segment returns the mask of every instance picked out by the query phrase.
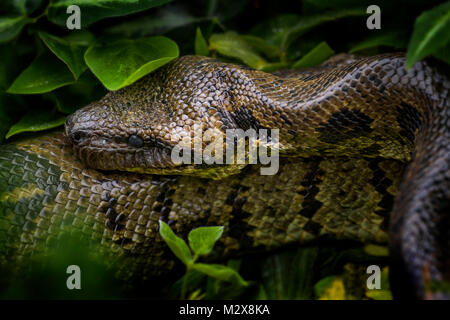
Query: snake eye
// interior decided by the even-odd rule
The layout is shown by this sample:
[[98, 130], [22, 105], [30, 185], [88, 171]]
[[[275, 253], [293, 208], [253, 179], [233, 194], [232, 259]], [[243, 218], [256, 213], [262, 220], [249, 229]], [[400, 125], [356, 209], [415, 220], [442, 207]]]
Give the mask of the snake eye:
[[75, 131], [77, 132], [74, 132], [71, 136], [73, 143], [77, 144], [82, 142], [82, 141], [85, 137], [85, 133], [80, 131]]
[[138, 148], [143, 146], [143, 139], [140, 137], [136, 135], [131, 135], [128, 139], [128, 144], [133, 147]]

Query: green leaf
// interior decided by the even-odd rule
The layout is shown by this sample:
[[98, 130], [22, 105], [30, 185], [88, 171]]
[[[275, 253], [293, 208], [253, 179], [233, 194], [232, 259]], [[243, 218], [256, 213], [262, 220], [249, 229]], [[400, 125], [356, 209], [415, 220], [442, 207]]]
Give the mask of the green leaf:
[[11, 17], [0, 17], [0, 43], [8, 41], [13, 38], [20, 33], [21, 29], [31, 20], [26, 17], [27, 16], [15, 16]]
[[390, 291], [389, 278], [389, 274], [388, 267], [384, 267], [381, 273], [381, 289], [371, 289], [373, 290], [367, 289], [366, 292], [366, 296], [372, 299], [377, 300], [391, 300], [393, 299], [392, 295]]
[[309, 16], [305, 16], [301, 17], [300, 21], [293, 26], [290, 30], [283, 35], [281, 45], [284, 51], [288, 48], [293, 41], [301, 35], [313, 28], [324, 23], [341, 19], [346, 17], [355, 16], [363, 16], [366, 14], [365, 9], [359, 8], [348, 8], [340, 10], [327, 13]]
[[19, 14], [23, 16], [32, 14], [35, 10], [39, 8], [42, 3], [42, 0], [3, 0], [0, 4], [0, 12], [6, 12], [10, 13]]
[[223, 232], [224, 227], [220, 226], [216, 227], [201, 227], [194, 229], [190, 232], [188, 236], [189, 244], [192, 250], [197, 254], [201, 255], [205, 255], [209, 254], [212, 250], [215, 243], [221, 236]]
[[314, 282], [320, 270], [316, 267], [320, 264], [319, 255], [319, 247], [305, 247], [294, 250], [287, 251], [270, 255], [262, 261], [260, 269], [262, 281], [268, 299], [313, 299], [313, 288]]
[[68, 35], [64, 37], [64, 41], [65, 40], [71, 44], [74, 45], [89, 47], [95, 41], [95, 37], [92, 33], [87, 30], [72, 30]]
[[205, 56], [209, 56], [209, 52], [208, 45], [199, 27], [197, 27], [195, 41], [195, 54], [198, 55]]
[[162, 5], [171, 1], [172, 0], [91, 0], [53, 0], [48, 7], [48, 17], [50, 21], [61, 26], [66, 26], [66, 21], [69, 16], [66, 12], [67, 8], [72, 5], [76, 5], [79, 6], [81, 14], [81, 27], [83, 28], [95, 22], [105, 18], [123, 16], [138, 12]]
[[446, 45], [441, 48], [440, 48], [433, 53], [433, 56], [445, 62], [450, 65], [450, 40]]
[[324, 40], [324, 37], [316, 33], [312, 33], [303, 36], [302, 35], [300, 39], [292, 43], [285, 53], [285, 59], [288, 61], [297, 61], [308, 53]]
[[277, 62], [273, 63], [268, 63], [259, 69], [262, 71], [267, 72], [273, 72], [278, 70], [281, 69], [289, 68], [290, 64], [286, 62]]
[[30, 112], [25, 115], [15, 124], [11, 127], [6, 135], [7, 139], [12, 136], [22, 132], [32, 132], [45, 130], [57, 127], [63, 125], [65, 121], [65, 116], [57, 113], [53, 113], [46, 110], [41, 110], [37, 109]]
[[21, 94], [36, 94], [48, 92], [60, 87], [73, 83], [74, 79], [72, 73], [67, 69], [66, 65], [52, 54], [48, 52], [45, 52], [33, 61], [14, 81], [7, 91], [8, 93]]
[[374, 300], [392, 300], [393, 298], [391, 292], [388, 290], [369, 290], [366, 292], [366, 296]]
[[117, 90], [130, 84], [172, 60], [176, 58], [179, 54], [177, 44], [168, 38], [156, 36], [158, 37], [143, 38], [136, 40], [119, 40], [109, 43], [98, 43], [90, 47], [85, 54], [85, 60], [88, 66], [104, 85], [108, 90]]
[[380, 32], [376, 31], [373, 31], [373, 34], [364, 40], [353, 47], [349, 52], [352, 53], [356, 52], [370, 48], [381, 46], [391, 47], [397, 49], [401, 49], [406, 48], [407, 44], [407, 32], [398, 30], [390, 30], [386, 31], [381, 29]]
[[17, 47], [10, 44], [6, 45], [0, 45], [0, 91], [6, 91], [14, 79], [20, 72], [20, 64], [21, 60], [16, 51]]
[[282, 52], [286, 52], [287, 49], [295, 39], [307, 32], [313, 28], [327, 22], [338, 20], [346, 17], [357, 16], [365, 16], [366, 14], [365, 8], [361, 8], [347, 8], [325, 13], [310, 15], [283, 14], [272, 18], [259, 24], [252, 29], [252, 33], [266, 39], [271, 43], [278, 46]]
[[269, 19], [258, 24], [252, 28], [251, 33], [264, 39], [271, 44], [281, 48], [282, 39], [284, 35], [288, 33], [302, 18], [302, 16], [295, 14], [282, 14], [269, 18]]
[[49, 34], [44, 32], [40, 32], [39, 35], [40, 37], [50, 50], [60, 59], [64, 62], [73, 74], [76, 80], [87, 68], [83, 56], [86, 48], [83, 47], [70, 42], [66, 40]]
[[450, 1], [442, 4], [422, 13], [415, 21], [413, 33], [408, 46], [407, 55], [406, 68], [413, 67], [414, 63], [433, 53], [450, 41]]
[[314, 292], [317, 298], [323, 295], [326, 289], [330, 287], [332, 284], [337, 278], [337, 276], [332, 275], [321, 279], [314, 285]]
[[185, 280], [186, 282], [186, 292], [192, 292], [196, 290], [197, 288], [201, 288], [203, 285], [207, 276], [205, 274], [195, 270], [191, 270], [191, 271], [186, 273], [170, 287], [170, 297], [179, 297], [181, 294], [183, 283]]
[[268, 42], [261, 38], [256, 36], [250, 35], [241, 35], [242, 39], [256, 51], [262, 54], [268, 58], [279, 58], [280, 56], [280, 51], [278, 47], [270, 44]]
[[248, 282], [245, 281], [236, 271], [229, 267], [223, 265], [215, 264], [211, 264], [195, 263], [193, 265], [193, 269], [201, 272], [211, 277], [219, 280], [238, 284], [242, 286], [248, 286]]
[[235, 58], [240, 60], [249, 66], [256, 69], [260, 69], [268, 63], [264, 58], [260, 56], [258, 52], [241, 36], [233, 32], [228, 32], [223, 34], [214, 34], [210, 37], [209, 41], [210, 45], [210, 49], [216, 51], [225, 56]]
[[129, 38], [134, 37], [142, 37], [152, 35], [158, 35], [166, 33], [174, 29], [184, 27], [193, 24], [198, 24], [205, 21], [212, 20], [212, 18], [197, 17], [186, 11], [184, 5], [179, 3], [174, 3], [169, 6], [165, 6], [158, 9], [143, 16], [138, 16], [119, 22], [105, 30], [107, 34], [119, 35], [124, 36]]
[[368, 244], [364, 246], [364, 251], [368, 254], [374, 256], [387, 256], [389, 255], [389, 251], [387, 247], [385, 246], [376, 245], [372, 244]]
[[166, 223], [160, 220], [159, 222], [160, 229], [159, 231], [161, 236], [171, 250], [184, 264], [188, 265], [192, 263], [192, 255], [190, 250], [185, 241], [176, 235]]
[[330, 48], [326, 42], [322, 42], [319, 44], [303, 57], [292, 66], [292, 67], [296, 69], [299, 68], [310, 67], [315, 66], [320, 64], [326, 60], [334, 54], [334, 51]]
[[[302, 6], [303, 12], [308, 12], [308, 14], [326, 11], [329, 10], [336, 10], [342, 8], [346, 8], [358, 6], [362, 6], [366, 7], [373, 4], [373, 0], [302, 0]], [[387, 1], [379, 0], [376, 3], [383, 8]], [[387, 0], [391, 3], [392, 1]]]

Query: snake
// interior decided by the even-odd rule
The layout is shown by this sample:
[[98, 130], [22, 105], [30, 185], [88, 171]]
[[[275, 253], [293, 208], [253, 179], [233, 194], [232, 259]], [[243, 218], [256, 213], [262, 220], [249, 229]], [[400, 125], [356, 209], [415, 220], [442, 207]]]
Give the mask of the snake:
[[[353, 240], [365, 243], [389, 244], [391, 286], [395, 297], [410, 297], [422, 299], [448, 298], [450, 293], [438, 285], [450, 282], [450, 81], [446, 72], [432, 61], [420, 61], [407, 71], [403, 52], [366, 57], [343, 54], [334, 57], [317, 67], [268, 73], [240, 65], [200, 56], [181, 56], [123, 89], [111, 92], [68, 117], [64, 130], [16, 140], [0, 147], [0, 265], [13, 264], [16, 269], [29, 257], [44, 252], [69, 228], [77, 231], [117, 267], [117, 276], [125, 279], [163, 274], [178, 262], [159, 234], [159, 221], [165, 221], [177, 235], [185, 238], [190, 230], [200, 226], [224, 225], [224, 232], [214, 249], [215, 258], [260, 250], [267, 251], [289, 245], [302, 245], [318, 241]], [[244, 163], [193, 161], [177, 162], [172, 159], [176, 147], [195, 144], [196, 133], [239, 131], [254, 132], [253, 142], [279, 156], [277, 173], [268, 175], [261, 174], [264, 163], [249, 163], [249, 151], [244, 152]], [[187, 159], [192, 160], [207, 147], [207, 142], [200, 140], [199, 147]], [[230, 141], [216, 137], [214, 146], [228, 148]], [[266, 133], [274, 129], [278, 130], [278, 137]]]

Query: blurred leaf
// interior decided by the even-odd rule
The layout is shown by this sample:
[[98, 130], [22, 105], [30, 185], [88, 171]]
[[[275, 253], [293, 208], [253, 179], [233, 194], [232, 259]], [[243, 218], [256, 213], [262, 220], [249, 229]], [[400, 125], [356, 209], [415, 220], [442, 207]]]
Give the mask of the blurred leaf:
[[199, 6], [206, 2], [207, 16], [210, 17], [217, 17], [221, 21], [225, 21], [238, 15], [244, 12], [247, 5], [250, 0], [228, 1], [210, 0], [202, 1], [196, 3]]
[[72, 45], [85, 46], [87, 47], [91, 45], [95, 40], [95, 36], [90, 32], [86, 30], [72, 30], [68, 35], [63, 38], [65, 40], [71, 44]]
[[37, 109], [31, 111], [25, 115], [15, 124], [10, 128], [6, 136], [7, 139], [12, 136], [22, 132], [32, 132], [45, 130], [57, 127], [63, 125], [65, 121], [65, 116], [57, 113], [48, 112], [47, 110], [41, 110]]
[[134, 82], [142, 77], [176, 58], [179, 54], [177, 44], [167, 37], [155, 37], [145, 38], [134, 40], [119, 40], [109, 43], [98, 43], [90, 47], [85, 54], [85, 60], [90, 69], [109, 90], [117, 90]]
[[373, 289], [371, 290], [367, 289], [366, 292], [366, 296], [369, 298], [376, 300], [391, 300], [393, 299], [392, 294], [390, 290], [389, 277], [389, 271], [388, 267], [384, 267], [381, 273], [381, 289]]
[[0, 91], [6, 91], [9, 86], [14, 79], [17, 75], [19, 65], [18, 61], [19, 57], [14, 49], [17, 49], [10, 44], [8, 45], [0, 45]]
[[314, 292], [316, 296], [317, 297], [318, 297], [322, 296], [327, 288], [331, 286], [333, 282], [337, 277], [338, 276], [332, 275], [324, 278], [317, 282], [314, 286]]
[[229, 267], [223, 265], [215, 264], [211, 264], [195, 263], [193, 265], [193, 269], [203, 273], [211, 277], [219, 280], [238, 284], [242, 286], [247, 286], [248, 284], [235, 270]]
[[313, 28], [324, 23], [337, 20], [343, 18], [353, 16], [362, 16], [366, 15], [365, 8], [346, 8], [331, 12], [312, 15], [305, 15], [285, 14], [274, 17], [266, 21], [261, 23], [253, 28], [252, 33], [253, 33], [269, 41], [273, 44], [279, 46], [283, 53], [296, 38]]
[[189, 295], [188, 300], [202, 300], [204, 298], [205, 294], [201, 292], [201, 289], [199, 289], [193, 292]]
[[316, 247], [304, 247], [293, 251], [289, 251], [271, 255], [264, 260], [261, 265], [262, 284], [268, 299], [309, 299], [313, 298], [313, 288], [316, 274], [319, 270], [317, 266], [319, 262], [319, 252], [320, 248]]
[[279, 69], [288, 68], [290, 64], [289, 63], [281, 62], [277, 62], [273, 63], [268, 63], [259, 69], [262, 71], [267, 72], [273, 72], [279, 70]]
[[297, 68], [312, 67], [320, 64], [326, 60], [330, 57], [335, 53], [328, 45], [325, 41], [323, 41], [293, 65], [292, 68], [297, 69]]
[[5, 12], [10, 13], [19, 14], [23, 16], [28, 15], [34, 12], [42, 4], [42, 0], [3, 0], [0, 4], [0, 12]]
[[86, 65], [83, 58], [84, 52], [86, 48], [75, 44], [68, 41], [64, 39], [54, 36], [44, 32], [40, 32], [39, 35], [42, 40], [53, 53], [66, 64], [76, 79], [87, 69]]
[[296, 61], [308, 53], [319, 44], [324, 40], [324, 37], [314, 33], [310, 33], [301, 37], [292, 43], [289, 47], [286, 52], [286, 61]]
[[241, 37], [245, 40], [247, 44], [251, 46], [254, 50], [264, 55], [268, 58], [276, 58], [280, 57], [280, 51], [278, 47], [270, 44], [263, 39], [256, 36], [250, 35], [242, 35]]
[[283, 35], [281, 45], [284, 52], [288, 48], [293, 41], [301, 35], [308, 31], [312, 28], [324, 23], [352, 16], [362, 16], [366, 15], [365, 8], [347, 8], [327, 13], [302, 17], [290, 30]]
[[195, 54], [198, 55], [205, 56], [209, 56], [209, 52], [208, 45], [201, 31], [200, 27], [197, 27], [195, 41]]
[[48, 7], [48, 20], [61, 26], [66, 26], [66, 20], [69, 16], [66, 12], [67, 8], [72, 5], [76, 5], [80, 7], [81, 17], [81, 27], [84, 28], [95, 22], [105, 18], [123, 16], [138, 12], [170, 2], [172, 0], [135, 0], [131, 1], [125, 0], [53, 0]]
[[401, 49], [406, 48], [407, 44], [407, 39], [408, 33], [402, 30], [383, 30], [377, 31], [379, 30], [373, 31], [373, 34], [352, 48], [349, 52], [352, 53], [360, 51], [366, 49], [374, 47], [382, 46], [391, 47], [397, 49]]
[[187, 265], [192, 262], [192, 255], [190, 250], [185, 241], [176, 235], [166, 223], [160, 220], [159, 223], [160, 228], [159, 232], [161, 236], [171, 250], [183, 263]]
[[237, 34], [233, 32], [229, 32], [222, 34], [214, 34], [210, 37], [209, 41], [210, 45], [210, 49], [216, 51], [221, 54], [225, 56], [235, 58], [240, 60], [249, 66], [256, 69], [260, 69], [267, 64], [266, 60], [258, 54], [257, 50], [250, 45], [244, 38]]
[[436, 51], [450, 41], [450, 0], [430, 10], [424, 12], [416, 19], [412, 36], [408, 46], [406, 67], [408, 68], [412, 67], [414, 63]]
[[345, 286], [341, 278], [336, 276], [329, 276], [319, 281], [314, 287], [316, 295], [319, 300], [345, 300], [346, 298]]
[[433, 56], [445, 62], [450, 65], [450, 40], [446, 45], [441, 48], [437, 49], [433, 54]]
[[21, 30], [30, 20], [25, 16], [15, 16], [11, 17], [0, 17], [0, 43], [8, 41], [18, 35]]
[[185, 274], [178, 280], [174, 283], [170, 289], [170, 296], [173, 297], [179, 297], [181, 294], [183, 283], [185, 280], [186, 282], [186, 292], [192, 292], [199, 288], [203, 287], [204, 281], [205, 283], [206, 275], [203, 273], [195, 270], [191, 270], [191, 271]]
[[391, 292], [388, 290], [369, 290], [366, 292], [366, 296], [374, 300], [393, 300]]
[[106, 30], [106, 33], [111, 34], [115, 34], [128, 37], [134, 36], [136, 37], [140, 37], [152, 35], [160, 35], [174, 29], [192, 24], [197, 24], [201, 22], [211, 20], [210, 18], [200, 17], [196, 17], [186, 10], [181, 4], [177, 3], [162, 7], [155, 12], [147, 15], [128, 19], [112, 26]]
[[[349, 8], [357, 6], [362, 6], [366, 7], [373, 4], [373, 0], [302, 0], [302, 6], [303, 10], [309, 13], [322, 12], [325, 10], [345, 8]], [[377, 0], [377, 5], [380, 1], [384, 3], [387, 1]]]
[[8, 93], [23, 94], [33, 94], [49, 92], [57, 88], [73, 83], [74, 79], [72, 74], [68, 69], [65, 64], [49, 52], [45, 52], [45, 53], [36, 58], [14, 81], [7, 91]]
[[212, 250], [215, 243], [220, 238], [223, 233], [224, 227], [220, 226], [213, 226], [209, 227], [199, 227], [190, 231], [188, 236], [189, 244], [192, 250], [197, 254], [201, 255], [205, 255], [209, 254]]
[[267, 300], [268, 298], [268, 296], [264, 287], [265, 286], [259, 285], [258, 289], [258, 293], [256, 295], [255, 300]]
[[[27, 259], [27, 272], [21, 272], [6, 279], [7, 286], [0, 286], [0, 299], [60, 299], [115, 299], [129, 297], [125, 293], [124, 287], [131, 284], [117, 279], [113, 275], [120, 267], [111, 264], [112, 260], [108, 255], [103, 254], [99, 243], [89, 242], [79, 230], [69, 227], [62, 230], [56, 239], [57, 245], [46, 246], [46, 250], [40, 250]], [[66, 270], [69, 265], [78, 265], [81, 270], [81, 290], [68, 290], [65, 284], [68, 276]], [[4, 284], [5, 273], [3, 268], [0, 277], [0, 283]]]
[[260, 37], [266, 40], [271, 44], [281, 48], [282, 39], [284, 35], [288, 33], [302, 18], [302, 16], [295, 14], [283, 14], [271, 18], [258, 24], [252, 28], [251, 33]]
[[368, 254], [374, 256], [385, 256], [387, 257], [389, 255], [389, 251], [387, 247], [385, 246], [376, 245], [372, 244], [368, 244], [364, 246], [364, 251]]

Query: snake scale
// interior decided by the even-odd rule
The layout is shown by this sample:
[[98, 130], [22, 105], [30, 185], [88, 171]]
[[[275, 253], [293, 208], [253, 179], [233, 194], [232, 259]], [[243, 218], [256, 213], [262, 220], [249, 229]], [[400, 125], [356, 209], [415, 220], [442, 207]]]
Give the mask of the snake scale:
[[[446, 298], [449, 292], [430, 291], [430, 283], [448, 282], [450, 278], [450, 118], [449, 79], [428, 62], [419, 62], [406, 71], [404, 54], [385, 54], [371, 57], [337, 56], [319, 67], [302, 70], [286, 70], [271, 74], [203, 57], [191, 56], [181, 57], [123, 89], [108, 93], [104, 98], [81, 109], [67, 119], [65, 132], [50, 133], [0, 146], [0, 261], [3, 265], [23, 261], [26, 257], [44, 251], [67, 227], [77, 230], [118, 266], [118, 278], [162, 274], [173, 267], [175, 259], [158, 234], [158, 220], [164, 220], [179, 236], [184, 236], [196, 226], [223, 225], [226, 229], [215, 250], [217, 257], [258, 250], [268, 250], [295, 243], [304, 244], [320, 239], [348, 239], [371, 243], [390, 243], [391, 279], [394, 292], [398, 297], [413, 295], [417, 298]], [[174, 145], [187, 135], [191, 137], [198, 122], [203, 130], [278, 128], [280, 164], [276, 175], [260, 175], [259, 165], [230, 165], [176, 164], [169, 158]]]

